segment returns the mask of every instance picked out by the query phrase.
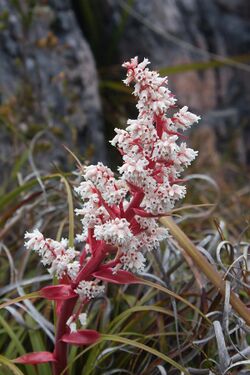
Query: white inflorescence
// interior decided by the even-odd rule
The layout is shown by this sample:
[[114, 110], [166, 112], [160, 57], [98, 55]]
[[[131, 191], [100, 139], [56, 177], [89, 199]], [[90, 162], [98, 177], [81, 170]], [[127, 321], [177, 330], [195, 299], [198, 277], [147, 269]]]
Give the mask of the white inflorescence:
[[[168, 110], [176, 107], [176, 100], [167, 87], [167, 77], [161, 78], [157, 72], [151, 71], [146, 67], [150, 63], [146, 58], [139, 64], [137, 57], [122, 65], [127, 69], [127, 76], [123, 83], [128, 84], [135, 83], [134, 95], [138, 97], [137, 107], [139, 111], [137, 119], [128, 120], [126, 129], [115, 129], [116, 135], [110, 143], [121, 152], [123, 159], [123, 165], [118, 169], [121, 175], [120, 179], [115, 179], [112, 171], [101, 163], [86, 168], [84, 176], [85, 180], [76, 190], [85, 202], [83, 208], [76, 212], [85, 215], [82, 221], [84, 234], [81, 238], [86, 238], [89, 228], [93, 228], [95, 238], [119, 247], [121, 255], [120, 260], [120, 266], [130, 271], [140, 271], [144, 269], [145, 259], [141, 251], [151, 250], [159, 245], [160, 241], [167, 237], [167, 230], [160, 227], [155, 219], [136, 216], [135, 219], [141, 229], [135, 234], [132, 230], [130, 223], [124, 219], [112, 218], [107, 206], [114, 207], [119, 205], [129, 189], [128, 182], [139, 189], [145, 194], [140, 207], [150, 214], [157, 215], [169, 212], [174, 206], [176, 201], [183, 198], [186, 193], [186, 187], [179, 183], [180, 173], [196, 158], [197, 152], [187, 147], [185, 142], [178, 144], [178, 140], [180, 135], [177, 131], [186, 129], [199, 120], [198, 116], [189, 112], [186, 106], [182, 108], [171, 116], [167, 115]], [[129, 205], [123, 200], [124, 209]], [[157, 126], [161, 127], [161, 132], [157, 131]]]
[[32, 233], [26, 232], [25, 237], [26, 241], [25, 243], [25, 247], [30, 250], [34, 250], [41, 256], [43, 265], [51, 267], [47, 270], [58, 278], [60, 278], [67, 274], [72, 280], [74, 280], [80, 268], [80, 263], [76, 260], [74, 260], [79, 253], [73, 249], [75, 248], [67, 248], [68, 241], [63, 238], [60, 242], [50, 239], [45, 239], [38, 229], [35, 229]]
[[[135, 83], [134, 95], [138, 97], [138, 106], [139, 112], [137, 120], [128, 120], [128, 126], [126, 130], [114, 129], [118, 133], [111, 142], [115, 146], [122, 151], [124, 163], [119, 169], [124, 180], [128, 181], [141, 188], [145, 192], [145, 197], [142, 206], [149, 212], [156, 214], [170, 211], [174, 206], [175, 202], [185, 196], [186, 191], [185, 187], [174, 182], [179, 179], [181, 173], [195, 158], [198, 152], [186, 147], [184, 142], [179, 145], [177, 143], [179, 136], [176, 130], [185, 130], [200, 119], [199, 117], [189, 112], [186, 106], [170, 117], [167, 116], [167, 111], [175, 106], [176, 100], [171, 93], [166, 87], [167, 79], [159, 77], [158, 73], [151, 71], [146, 67], [150, 62], [146, 59], [138, 65], [138, 59], [134, 58], [129, 62], [122, 64], [128, 71], [125, 81], [126, 84]], [[162, 129], [161, 134], [157, 133], [157, 121]]]
[[144, 271], [146, 259], [145, 258], [141, 252], [136, 250], [127, 250], [129, 251], [123, 253], [120, 259], [122, 265], [124, 269], [133, 272], [142, 272]]
[[94, 231], [94, 235], [97, 240], [103, 240], [106, 242], [115, 246], [121, 246], [128, 242], [132, 237], [133, 235], [129, 228], [130, 223], [125, 219], [119, 219], [117, 218], [115, 219], [107, 222], [101, 225], [96, 225]]
[[[137, 108], [139, 113], [137, 119], [128, 119], [126, 129], [115, 129], [116, 134], [111, 142], [121, 153], [123, 160], [122, 166], [118, 168], [121, 177], [116, 177], [111, 169], [101, 163], [85, 167], [83, 175], [84, 179], [75, 190], [84, 203], [81, 208], [76, 210], [76, 214], [82, 216], [81, 220], [83, 228], [82, 233], [76, 236], [76, 241], [85, 242], [86, 262], [94, 256], [100, 245], [106, 244], [108, 249], [117, 251], [114, 267], [114, 272], [121, 267], [126, 270], [140, 272], [144, 270], [145, 260], [143, 253], [159, 246], [159, 242], [167, 237], [168, 233], [166, 229], [160, 227], [156, 218], [171, 211], [177, 201], [185, 196], [186, 188], [180, 180], [181, 174], [197, 156], [197, 151], [187, 147], [186, 142], [179, 142], [180, 133], [198, 121], [199, 117], [188, 111], [187, 105], [176, 111], [176, 99], [167, 87], [167, 78], [159, 76], [157, 72], [148, 70], [149, 61], [145, 59], [140, 63], [136, 57], [122, 65], [127, 69], [127, 76], [124, 81], [126, 85], [134, 84], [134, 94], [138, 100]], [[49, 271], [60, 278], [66, 275], [73, 281], [77, 279], [80, 269], [77, 252], [69, 247], [65, 239], [59, 242], [44, 238], [40, 231], [36, 230], [32, 233], [26, 233], [26, 248], [35, 250], [42, 258], [43, 264], [50, 266]], [[91, 299], [103, 293], [104, 287], [96, 281], [81, 281], [75, 290], [81, 298]], [[76, 328], [72, 322], [72, 329]]]

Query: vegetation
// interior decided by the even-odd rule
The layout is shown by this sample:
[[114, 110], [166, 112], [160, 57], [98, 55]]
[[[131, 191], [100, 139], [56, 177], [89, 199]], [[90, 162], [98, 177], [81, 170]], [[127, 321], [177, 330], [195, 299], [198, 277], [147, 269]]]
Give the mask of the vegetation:
[[[143, 276], [144, 283], [123, 286], [109, 285], [106, 295], [96, 299], [89, 305], [87, 327], [102, 332], [98, 342], [86, 347], [71, 347], [69, 354], [69, 373], [86, 375], [133, 374], [147, 375], [168, 374], [246, 374], [250, 372], [249, 349], [250, 340], [248, 319], [230, 298], [234, 292], [245, 306], [249, 307], [249, 186], [246, 180], [247, 169], [234, 162], [234, 155], [229, 151], [219, 155], [212, 140], [214, 135], [211, 129], [206, 136], [207, 144], [205, 148], [203, 129], [191, 136], [191, 142], [200, 152], [200, 157], [191, 169], [192, 173], [188, 178], [188, 195], [172, 214], [178, 226], [168, 219], [164, 223], [171, 229], [173, 236], [156, 251], [150, 254], [147, 269]], [[0, 292], [1, 299], [0, 322], [0, 375], [18, 374], [49, 375], [51, 370], [49, 364], [41, 364], [36, 367], [25, 365], [17, 365], [11, 360], [28, 352], [52, 350], [55, 326], [57, 319], [53, 303], [40, 298], [35, 292], [48, 283], [50, 276], [44, 270], [35, 254], [27, 252], [22, 245], [25, 230], [39, 226], [48, 237], [57, 238], [67, 237], [72, 226], [73, 209], [80, 204], [71, 189], [79, 183], [78, 172], [66, 172], [77, 165], [72, 154], [65, 150], [67, 165], [63, 172], [55, 165], [50, 166], [50, 174], [37, 169], [34, 162], [42, 150], [48, 150], [49, 144], [35, 136], [45, 125], [34, 124], [25, 129], [16, 128], [26, 114], [19, 111], [21, 103], [14, 101], [0, 106], [1, 131], [12, 139], [13, 152], [9, 157], [10, 171], [4, 173], [1, 185], [0, 208]], [[97, 41], [102, 34], [97, 27], [91, 1], [79, 1], [84, 9], [86, 27], [97, 31], [90, 42], [95, 53], [100, 77], [100, 90], [104, 107], [107, 139], [115, 126], [124, 124], [124, 119], [132, 109], [129, 89], [119, 84], [120, 72], [112, 61], [119, 38], [126, 26], [126, 11], [118, 28], [119, 34], [113, 34], [113, 42], [109, 60], [104, 62], [100, 56], [101, 48]], [[214, 266], [220, 276], [221, 288], [212, 281], [205, 265], [197, 266], [196, 259], [190, 252], [189, 242], [184, 233], [195, 243], [196, 255], [200, 254]], [[166, 68], [164, 74], [180, 74], [187, 69], [206, 69], [219, 68], [215, 63], [207, 63], [203, 67], [199, 65]], [[26, 104], [22, 107], [32, 112], [29, 87], [22, 98]], [[86, 165], [91, 151], [81, 158], [75, 147], [74, 151]], [[207, 154], [214, 155], [208, 161]], [[118, 157], [114, 164], [120, 163]]]

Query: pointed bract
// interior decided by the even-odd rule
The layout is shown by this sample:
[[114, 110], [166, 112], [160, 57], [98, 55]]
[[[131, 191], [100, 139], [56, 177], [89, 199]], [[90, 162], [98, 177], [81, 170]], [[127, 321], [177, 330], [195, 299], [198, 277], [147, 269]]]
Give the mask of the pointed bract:
[[14, 363], [25, 364], [31, 364], [31, 365], [44, 363], [51, 362], [55, 362], [56, 360], [53, 354], [54, 353], [43, 351], [45, 352], [35, 352], [26, 354], [19, 357], [13, 360]]
[[71, 285], [60, 284], [58, 285], [52, 286], [48, 286], [41, 289], [40, 292], [41, 297], [45, 298], [49, 300], [60, 300], [58, 301], [70, 299], [78, 295], [72, 290]]
[[97, 331], [93, 330], [78, 330], [78, 331], [63, 335], [62, 340], [64, 342], [75, 345], [89, 345], [94, 343], [98, 341], [100, 337], [100, 335]]
[[102, 270], [94, 273], [93, 276], [101, 280], [114, 283], [117, 284], [134, 284], [139, 283], [139, 279], [133, 274], [129, 272], [122, 270], [118, 270], [114, 272], [112, 269], [104, 269]]

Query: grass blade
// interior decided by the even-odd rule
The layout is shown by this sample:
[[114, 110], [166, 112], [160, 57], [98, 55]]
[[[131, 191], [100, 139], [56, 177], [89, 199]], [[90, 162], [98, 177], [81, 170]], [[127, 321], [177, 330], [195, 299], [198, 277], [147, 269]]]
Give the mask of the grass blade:
[[[225, 282], [219, 273], [208, 261], [199, 251], [190, 239], [186, 235], [170, 217], [165, 217], [160, 219], [160, 221], [165, 227], [169, 229], [171, 233], [180, 245], [186, 252], [191, 258], [198, 267], [216, 287], [224, 298], [225, 296]], [[232, 306], [239, 315], [244, 319], [246, 323], [250, 326], [250, 315], [249, 310], [239, 298], [232, 292], [230, 294], [230, 302]]]
[[[17, 349], [20, 355], [21, 355], [25, 354], [25, 350], [21, 342], [14, 332], [10, 326], [2, 316], [0, 316], [0, 323], [3, 327], [6, 333], [11, 339], [15, 344], [15, 346]], [[36, 375], [35, 369], [29, 366], [25, 367], [28, 375]]]
[[40, 297], [40, 293], [38, 292], [33, 292], [28, 294], [27, 294], [23, 296], [20, 296], [10, 300], [10, 301], [5, 302], [0, 305], [0, 309], [5, 308], [5, 307], [16, 303], [27, 299], [39, 298]]
[[11, 370], [11, 372], [15, 375], [24, 375], [24, 373], [15, 365], [8, 359], [1, 355], [0, 356], [0, 364], [2, 364], [6, 367]]
[[66, 178], [62, 175], [61, 178], [65, 186], [67, 194], [68, 207], [69, 215], [69, 247], [73, 247], [74, 245], [74, 213], [73, 198], [70, 186]]
[[172, 297], [182, 302], [187, 305], [192, 309], [197, 312], [200, 316], [202, 316], [205, 321], [211, 325], [211, 321], [209, 320], [205, 314], [203, 314], [201, 310], [184, 298], [180, 296], [172, 291], [158, 284], [141, 278], [139, 278], [139, 283], [155, 288]]
[[175, 368], [179, 370], [184, 374], [190, 375], [190, 374], [185, 368], [169, 357], [155, 349], [148, 346], [139, 342], [123, 337], [121, 337], [117, 335], [105, 335], [105, 334], [101, 336], [101, 341], [110, 341], [117, 342], [135, 347], [139, 349], [143, 350], [153, 355], [154, 355], [173, 366]]
[[[111, 323], [109, 327], [109, 332], [114, 332], [119, 326], [121, 324], [132, 314], [136, 312], [150, 312], [152, 311], [174, 317], [174, 316], [173, 312], [165, 308], [157, 306], [151, 305], [149, 306], [135, 306], [126, 310], [119, 315], [115, 317], [115, 318]], [[181, 316], [180, 319], [182, 319]]]

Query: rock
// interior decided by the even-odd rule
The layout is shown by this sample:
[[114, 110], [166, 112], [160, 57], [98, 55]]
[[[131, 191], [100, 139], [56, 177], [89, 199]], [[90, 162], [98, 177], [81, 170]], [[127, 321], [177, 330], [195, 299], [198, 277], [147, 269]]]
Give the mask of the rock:
[[[132, 4], [132, 11], [129, 15], [125, 30], [119, 44], [119, 57], [121, 62], [137, 54], [140, 58], [148, 57], [155, 68], [160, 68], [202, 61], [208, 61], [212, 58], [208, 53], [231, 57], [249, 53], [250, 41], [250, 16], [248, 0], [213, 0], [209, 1], [199, 0], [135, 0]], [[238, 132], [239, 125], [243, 124], [239, 136], [246, 139], [246, 122], [249, 129], [249, 116], [250, 88], [248, 84], [250, 73], [238, 68], [230, 66], [225, 66], [219, 69], [210, 69], [176, 74], [169, 77], [169, 85], [179, 100], [179, 105], [188, 105], [194, 111], [206, 119], [202, 121], [206, 125], [214, 125], [214, 112], [219, 111], [215, 130], [220, 136], [226, 133]], [[126, 1], [118, 2], [114, 0], [109, 0], [106, 5], [112, 17], [114, 25], [119, 24], [122, 12], [126, 7]], [[250, 158], [250, 146], [245, 145], [248, 152], [245, 156], [245, 161]], [[228, 119], [228, 110], [238, 114], [232, 118]], [[201, 51], [196, 50], [197, 46]]]
[[[47, 170], [52, 166], [47, 163], [56, 162], [63, 168], [68, 153], [62, 148], [62, 142], [73, 150], [77, 142], [81, 154], [87, 151], [90, 155], [90, 145], [93, 145], [94, 159], [105, 160], [105, 149], [97, 75], [94, 61], [91, 51], [78, 26], [70, 1], [62, 1], [50, 0], [46, 1], [28, 2], [0, 0], [0, 112], [2, 125], [11, 124], [18, 139], [31, 140], [37, 133], [42, 151], [37, 150], [37, 165]], [[21, 145], [17, 150], [13, 149], [12, 139], [6, 126], [1, 126], [3, 130], [1, 134], [1, 161], [6, 164], [10, 160], [9, 155], [24, 151]]]

